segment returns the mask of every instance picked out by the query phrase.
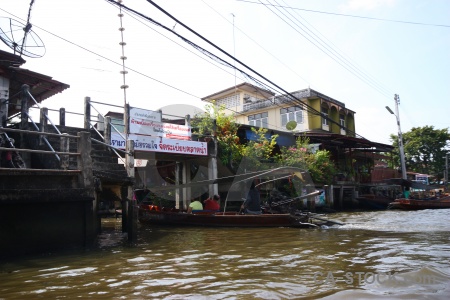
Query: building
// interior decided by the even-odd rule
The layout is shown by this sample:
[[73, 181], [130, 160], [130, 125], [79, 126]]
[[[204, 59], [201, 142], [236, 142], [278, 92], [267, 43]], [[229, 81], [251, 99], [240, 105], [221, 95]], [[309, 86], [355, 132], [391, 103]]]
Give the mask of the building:
[[[344, 103], [309, 88], [283, 95], [276, 95], [272, 92], [247, 83], [243, 83], [202, 98], [202, 100], [224, 106], [228, 114], [234, 114], [237, 123], [243, 124], [249, 133], [248, 126], [264, 127], [284, 134], [280, 134], [281, 140], [280, 146], [286, 146], [287, 137], [292, 136], [308, 138], [310, 143], [315, 145], [320, 149], [329, 150], [339, 170], [334, 183], [353, 183], [357, 184], [370, 183], [373, 178], [371, 174], [375, 167], [377, 155], [392, 151], [392, 146], [374, 142], [358, 137], [356, 133], [355, 112], [346, 107]], [[389, 174], [396, 174], [396, 172], [389, 172]]]
[[272, 92], [247, 83], [242, 84], [224, 90], [202, 98], [203, 101], [211, 102], [215, 101], [216, 105], [222, 105], [226, 108], [226, 112], [234, 114], [236, 118], [237, 123], [277, 130], [297, 133], [315, 131], [320, 131], [349, 136], [355, 136], [355, 120], [354, 116], [355, 112], [345, 107], [344, 103], [309, 88], [301, 90], [288, 94], [277, 96]]

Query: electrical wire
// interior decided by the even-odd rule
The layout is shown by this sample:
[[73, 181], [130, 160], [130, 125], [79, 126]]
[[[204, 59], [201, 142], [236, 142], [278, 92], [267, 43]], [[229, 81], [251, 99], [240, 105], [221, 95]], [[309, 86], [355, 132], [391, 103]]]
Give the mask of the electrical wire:
[[[378, 18], [362, 16], [352, 15], [337, 13], [321, 11], [306, 9], [298, 8], [289, 6], [273, 5], [274, 6], [275, 6], [297, 10], [316, 13], [333, 15], [347, 17], [366, 19], [379, 21], [392, 22], [408, 24], [415, 25], [429, 26], [440, 27], [446, 27], [450, 28], [450, 25], [440, 24], [434, 24], [418, 22], [407, 21]], [[262, 4], [254, 1], [244, 0], [234, 0], [240, 2], [244, 2], [254, 4]]]
[[[356, 133], [343, 126], [315, 109], [294, 96], [264, 76], [241, 61], [231, 55], [192, 29], [176, 18], [166, 11], [161, 7], [151, 0], [146, 0], [152, 5], [189, 31], [201, 39], [241, 65], [267, 82], [274, 87], [281, 91], [295, 102], [308, 108], [310, 113], [318, 115], [332, 123], [333, 123], [344, 129], [357, 135]], [[190, 41], [166, 26], [141, 13], [134, 10], [120, 3], [118, 3], [112, 0], [105, 0], [122, 7], [140, 16], [172, 33], [176, 35], [184, 41], [190, 44], [200, 50], [206, 55], [213, 59], [217, 59], [221, 61], [230, 68], [234, 67], [233, 65], [225, 61], [203, 48]], [[269, 86], [243, 71], [237, 68], [239, 72], [250, 77], [261, 85]], [[365, 139], [362, 136], [358, 135], [363, 139]]]

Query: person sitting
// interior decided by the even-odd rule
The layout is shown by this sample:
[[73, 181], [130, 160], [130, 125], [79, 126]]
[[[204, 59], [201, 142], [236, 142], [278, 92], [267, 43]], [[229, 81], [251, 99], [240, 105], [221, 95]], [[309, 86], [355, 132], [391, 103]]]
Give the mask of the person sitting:
[[244, 202], [241, 206], [241, 210], [243, 210], [247, 214], [261, 214], [261, 204], [259, 191], [256, 188], [254, 182], [252, 182], [252, 184], [250, 188], [250, 190], [245, 201]]
[[189, 214], [193, 212], [194, 211], [203, 210], [203, 206], [201, 202], [197, 199], [195, 200], [189, 204], [189, 206], [187, 210], [187, 214], [188, 212]]
[[220, 196], [216, 194], [211, 198], [206, 199], [204, 202], [204, 209], [206, 210], [215, 211], [219, 211], [220, 209]]

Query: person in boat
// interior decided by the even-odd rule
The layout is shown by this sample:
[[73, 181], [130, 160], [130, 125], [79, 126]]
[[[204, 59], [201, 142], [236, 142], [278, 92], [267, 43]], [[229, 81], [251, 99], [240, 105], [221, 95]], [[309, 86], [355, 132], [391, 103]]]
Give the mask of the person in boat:
[[260, 214], [262, 213], [261, 208], [261, 203], [259, 191], [256, 188], [254, 182], [252, 182], [252, 186], [251, 184], [250, 190], [245, 201], [244, 202], [241, 206], [241, 211], [244, 211], [244, 213], [249, 214]]
[[187, 208], [187, 213], [192, 213], [193, 211], [202, 210], [203, 210], [203, 206], [201, 202], [197, 199], [196, 199], [190, 203], [188, 209]]
[[219, 211], [220, 209], [220, 196], [216, 194], [211, 198], [206, 199], [204, 202], [204, 210]]

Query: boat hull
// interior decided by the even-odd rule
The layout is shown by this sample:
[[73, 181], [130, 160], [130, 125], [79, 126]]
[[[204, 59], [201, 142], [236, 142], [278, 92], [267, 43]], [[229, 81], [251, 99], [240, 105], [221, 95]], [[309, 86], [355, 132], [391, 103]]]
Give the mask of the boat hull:
[[289, 214], [270, 214], [250, 215], [240, 214], [236, 212], [230, 212], [224, 213], [220, 212], [214, 213], [198, 213], [190, 214], [183, 212], [172, 212], [145, 210], [139, 210], [139, 220], [141, 224], [164, 225], [178, 225], [197, 226], [220, 227], [301, 227], [302, 224], [301, 219]]
[[450, 209], [450, 197], [445, 197], [447, 198], [436, 200], [427, 200], [405, 199], [397, 199], [389, 205], [389, 208], [394, 209], [414, 210], [431, 209]]

